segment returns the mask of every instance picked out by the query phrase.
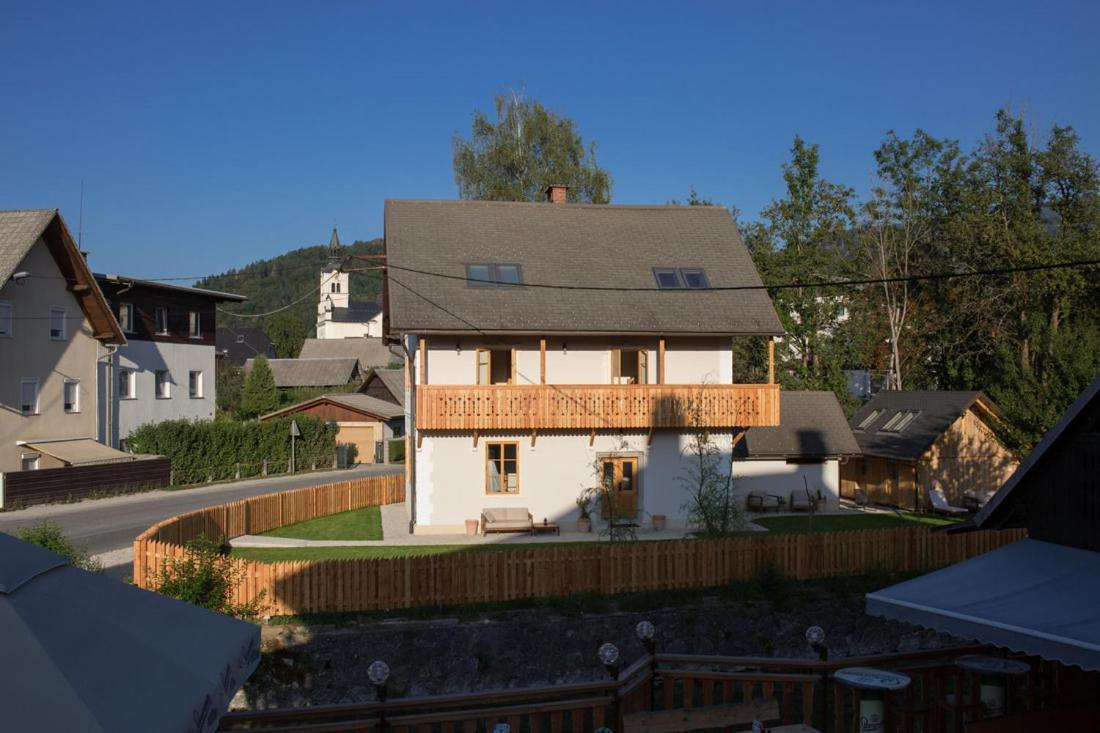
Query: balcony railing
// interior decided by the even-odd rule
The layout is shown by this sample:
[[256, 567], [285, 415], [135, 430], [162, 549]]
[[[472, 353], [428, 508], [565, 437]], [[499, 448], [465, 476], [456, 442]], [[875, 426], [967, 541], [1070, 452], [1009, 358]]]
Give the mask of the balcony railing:
[[693, 385], [425, 385], [417, 386], [417, 427], [422, 430], [502, 430], [578, 429], [587, 430], [629, 428], [639, 429], [704, 427], [725, 428], [779, 425], [779, 386], [772, 384], [752, 385]]

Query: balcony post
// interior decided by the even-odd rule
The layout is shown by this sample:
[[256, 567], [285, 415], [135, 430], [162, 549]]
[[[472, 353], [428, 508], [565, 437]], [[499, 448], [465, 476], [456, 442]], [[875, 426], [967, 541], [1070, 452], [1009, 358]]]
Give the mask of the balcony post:
[[661, 336], [658, 343], [658, 384], [665, 384], [665, 338]]
[[774, 337], [770, 337], [768, 344], [768, 384], [775, 384], [775, 342]]
[[540, 384], [546, 384], [546, 338], [542, 337], [540, 340]]
[[422, 336], [419, 341], [419, 373], [420, 377], [419, 384], [427, 384], [426, 342], [426, 338]]

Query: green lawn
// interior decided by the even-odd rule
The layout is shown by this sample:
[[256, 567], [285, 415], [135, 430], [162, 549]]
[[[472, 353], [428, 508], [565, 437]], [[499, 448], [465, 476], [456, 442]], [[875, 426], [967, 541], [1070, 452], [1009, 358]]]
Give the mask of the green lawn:
[[899, 513], [826, 515], [785, 516], [753, 519], [755, 523], [777, 533], [816, 533], [866, 529], [903, 528], [922, 526], [931, 527], [951, 524], [956, 520], [932, 515], [903, 512]]
[[380, 509], [376, 505], [356, 510], [344, 512], [281, 527], [265, 532], [263, 536], [313, 540], [383, 540]]
[[404, 557], [417, 557], [457, 553], [478, 553], [527, 550], [551, 547], [567, 547], [592, 544], [592, 542], [544, 542], [518, 543], [501, 542], [497, 543], [462, 545], [359, 546], [335, 547], [271, 548], [233, 548], [232, 556], [265, 562], [341, 559], [357, 559], [361, 558], [376, 559]]

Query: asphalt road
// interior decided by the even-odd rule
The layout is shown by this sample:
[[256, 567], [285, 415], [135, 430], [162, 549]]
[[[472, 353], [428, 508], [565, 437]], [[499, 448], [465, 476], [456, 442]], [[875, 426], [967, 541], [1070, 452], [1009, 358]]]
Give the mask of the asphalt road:
[[0, 532], [13, 532], [21, 527], [48, 520], [58, 523], [74, 543], [91, 554], [100, 556], [109, 568], [130, 563], [133, 539], [152, 524], [178, 514], [251, 496], [371, 475], [403, 472], [403, 466], [363, 465], [352, 469], [311, 473], [290, 477], [274, 477], [172, 491], [158, 490], [144, 493], [64, 504], [43, 505], [20, 510], [0, 513]]

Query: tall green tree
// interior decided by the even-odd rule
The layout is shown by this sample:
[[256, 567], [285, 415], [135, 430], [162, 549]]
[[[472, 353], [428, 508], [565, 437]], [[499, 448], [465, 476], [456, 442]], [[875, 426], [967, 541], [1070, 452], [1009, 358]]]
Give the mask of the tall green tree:
[[253, 362], [244, 383], [238, 414], [241, 419], [251, 419], [277, 409], [279, 405], [279, 395], [270, 366], [265, 356], [258, 356]]
[[546, 108], [540, 102], [513, 95], [498, 95], [495, 100], [495, 121], [479, 110], [475, 112], [469, 140], [456, 135], [453, 140], [453, 165], [460, 196], [465, 199], [500, 201], [538, 201], [549, 185], [568, 185], [569, 202], [609, 203], [611, 193], [611, 177], [595, 160], [595, 142], [585, 145], [573, 121]]
[[265, 319], [264, 331], [275, 346], [277, 358], [297, 358], [301, 351], [302, 346], [310, 331], [301, 318], [296, 317], [287, 310]]
[[[854, 215], [853, 189], [824, 180], [819, 173], [820, 154], [818, 147], [796, 136], [791, 149], [791, 160], [782, 166], [787, 196], [773, 202], [762, 212], [763, 222], [745, 227], [746, 239], [766, 282], [789, 283], [826, 282], [840, 277]], [[772, 293], [773, 302], [787, 334], [778, 353], [780, 382], [788, 388], [843, 390], [843, 342], [837, 335], [847, 312], [847, 303], [842, 291], [808, 287], [777, 290]]]

